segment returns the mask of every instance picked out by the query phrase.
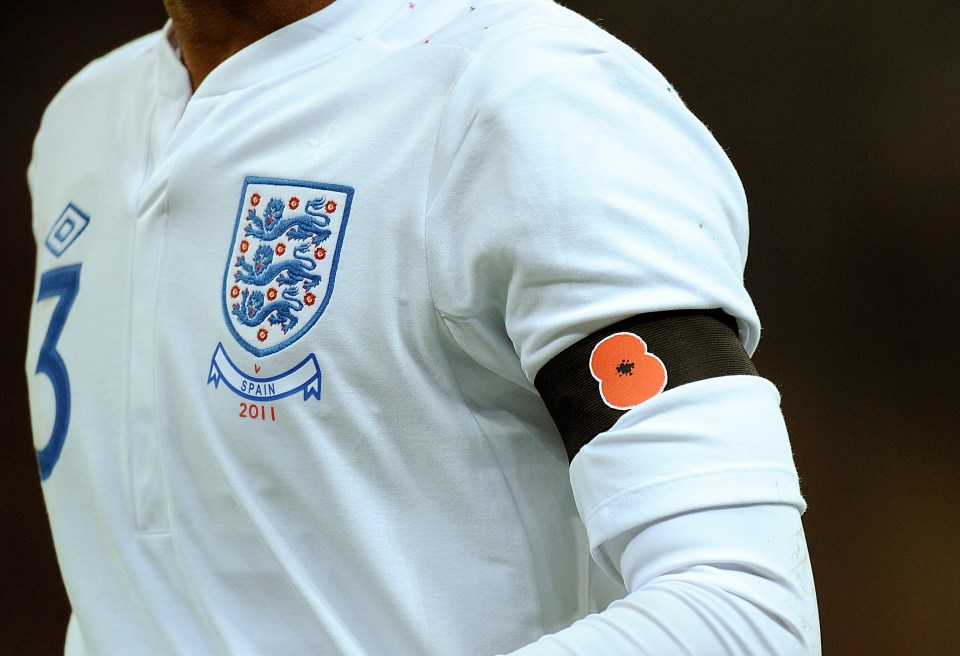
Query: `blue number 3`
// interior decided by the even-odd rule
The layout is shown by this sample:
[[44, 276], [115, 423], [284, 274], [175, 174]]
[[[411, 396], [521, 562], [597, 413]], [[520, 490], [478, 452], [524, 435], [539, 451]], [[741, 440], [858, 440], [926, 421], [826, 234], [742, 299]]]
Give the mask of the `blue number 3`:
[[65, 363], [56, 348], [67, 318], [78, 292], [81, 266], [77, 264], [48, 271], [41, 276], [37, 302], [52, 297], [59, 297], [51, 319], [47, 333], [41, 346], [36, 373], [46, 375], [52, 384], [56, 402], [55, 419], [51, 436], [46, 446], [37, 453], [42, 480], [48, 480], [60, 456], [66, 436], [70, 417], [71, 399], [69, 380]]

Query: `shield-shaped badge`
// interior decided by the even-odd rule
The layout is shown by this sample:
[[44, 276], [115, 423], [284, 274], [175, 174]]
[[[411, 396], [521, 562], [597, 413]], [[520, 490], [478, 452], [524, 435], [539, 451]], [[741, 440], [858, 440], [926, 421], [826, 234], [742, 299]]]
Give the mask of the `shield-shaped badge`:
[[337, 267], [354, 190], [347, 186], [270, 178], [248, 177], [244, 184], [223, 283], [223, 308], [226, 321], [233, 335], [243, 347], [258, 357], [279, 351], [303, 336], [316, 322], [325, 310], [333, 290]]

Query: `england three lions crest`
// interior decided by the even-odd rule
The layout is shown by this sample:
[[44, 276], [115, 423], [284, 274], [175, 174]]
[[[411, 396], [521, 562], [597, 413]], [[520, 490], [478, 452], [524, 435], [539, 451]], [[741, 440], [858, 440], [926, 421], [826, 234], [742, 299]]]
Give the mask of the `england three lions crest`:
[[226, 321], [233, 335], [246, 350], [259, 357], [279, 351], [302, 337], [317, 321], [328, 304], [333, 290], [337, 266], [354, 190], [348, 186], [267, 178], [250, 177], [245, 180], [223, 283], [223, 308]]

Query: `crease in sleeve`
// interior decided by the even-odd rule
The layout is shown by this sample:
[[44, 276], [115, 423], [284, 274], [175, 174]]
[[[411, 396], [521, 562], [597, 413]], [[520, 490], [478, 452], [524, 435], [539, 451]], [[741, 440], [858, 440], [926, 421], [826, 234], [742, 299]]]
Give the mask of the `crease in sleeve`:
[[805, 507], [779, 403], [779, 393], [770, 382], [757, 376], [729, 376], [690, 383], [663, 394], [624, 414], [615, 425], [583, 448], [571, 463], [571, 483], [579, 512], [585, 523], [592, 555], [611, 574], [610, 562], [599, 553], [602, 545], [616, 537], [671, 516], [704, 509], [757, 504], [790, 505], [803, 512]]

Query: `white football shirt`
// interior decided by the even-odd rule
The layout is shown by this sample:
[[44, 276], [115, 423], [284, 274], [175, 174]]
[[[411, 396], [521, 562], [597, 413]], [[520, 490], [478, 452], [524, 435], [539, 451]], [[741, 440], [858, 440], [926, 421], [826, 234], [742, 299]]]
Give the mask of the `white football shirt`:
[[700, 507], [756, 501], [802, 505], [786, 439], [676, 470], [669, 446], [638, 470], [574, 468], [574, 491], [562, 442], [531, 381], [546, 362], [585, 335], [626, 316], [670, 308], [721, 308], [739, 320], [741, 338], [752, 353], [760, 330], [742, 280], [747, 230], [743, 190], [723, 152], [656, 70], [630, 49], [587, 21], [548, 1], [341, 0], [268, 36], [225, 61], [193, 93], [167, 26], [90, 64], [59, 93], [44, 116], [29, 174], [38, 251], [37, 290], [27, 362], [35, 437], [57, 551], [73, 610], [67, 654], [488, 654], [509, 651], [562, 628], [624, 591], [589, 564], [588, 549], [648, 521]]

